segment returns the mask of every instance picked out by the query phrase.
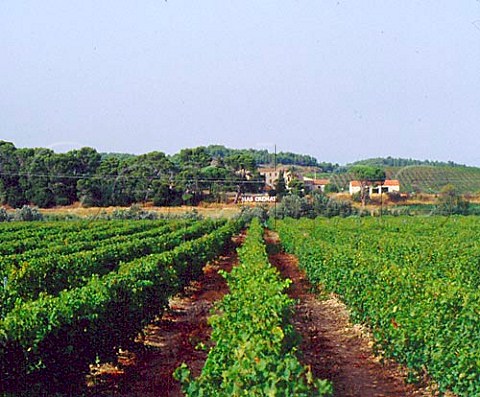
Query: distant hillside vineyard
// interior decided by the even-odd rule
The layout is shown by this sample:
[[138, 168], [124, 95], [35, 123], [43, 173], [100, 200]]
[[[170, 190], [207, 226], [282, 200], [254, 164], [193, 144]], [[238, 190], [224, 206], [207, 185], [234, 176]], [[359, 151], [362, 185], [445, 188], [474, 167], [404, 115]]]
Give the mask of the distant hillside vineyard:
[[[480, 168], [463, 166], [429, 165], [410, 165], [402, 167], [385, 166], [386, 176], [390, 179], [399, 179], [402, 192], [413, 193], [427, 193], [434, 194], [439, 192], [443, 186], [450, 184], [454, 185], [461, 194], [480, 192]], [[340, 173], [332, 174], [330, 181], [340, 191], [348, 191], [349, 181], [355, 178], [350, 172]]]

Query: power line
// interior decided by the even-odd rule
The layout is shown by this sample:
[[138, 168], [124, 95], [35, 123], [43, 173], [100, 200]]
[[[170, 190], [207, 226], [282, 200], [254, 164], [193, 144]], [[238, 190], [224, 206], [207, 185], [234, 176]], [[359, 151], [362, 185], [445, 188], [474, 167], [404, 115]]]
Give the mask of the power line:
[[80, 175], [54, 174], [24, 173], [10, 173], [0, 172], [0, 176], [29, 177], [45, 178], [64, 179], [110, 179], [114, 180], [123, 179], [143, 179], [156, 180], [164, 179], [172, 182], [199, 183], [229, 183], [233, 184], [246, 183], [258, 184], [264, 182], [261, 180], [234, 180], [223, 178], [217, 178], [213, 179], [207, 178], [201, 178], [197, 179], [193, 178], [177, 178], [170, 180], [170, 176], [166, 177], [165, 175], [161, 176], [157, 175], [130, 175], [126, 174], [116, 175], [112, 174], [108, 175], [88, 175], [84, 174]]

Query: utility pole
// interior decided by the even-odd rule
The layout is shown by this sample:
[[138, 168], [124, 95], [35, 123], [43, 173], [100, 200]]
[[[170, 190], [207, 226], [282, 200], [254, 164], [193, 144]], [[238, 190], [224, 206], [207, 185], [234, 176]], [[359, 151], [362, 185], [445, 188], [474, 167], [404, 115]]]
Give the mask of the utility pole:
[[277, 154], [277, 148], [275, 143], [274, 148], [274, 169], [276, 172], [277, 166], [277, 160], [276, 158]]
[[[277, 202], [278, 192], [275, 192], [274, 211], [274, 225], [275, 231], [277, 228], [277, 221], [276, 223], [277, 215]], [[275, 143], [274, 150], [274, 170], [276, 174], [277, 166], [277, 157], [276, 159], [277, 153], [277, 148]], [[277, 185], [278, 187], [278, 184]]]
[[380, 190], [381, 205], [380, 210], [380, 219], [382, 219], [383, 211], [383, 184], [381, 181]]

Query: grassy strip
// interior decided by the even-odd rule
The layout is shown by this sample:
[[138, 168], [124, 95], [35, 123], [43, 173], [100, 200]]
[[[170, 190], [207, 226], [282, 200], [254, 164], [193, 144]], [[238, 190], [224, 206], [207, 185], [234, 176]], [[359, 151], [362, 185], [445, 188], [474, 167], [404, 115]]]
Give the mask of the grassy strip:
[[213, 329], [212, 340], [216, 344], [210, 351], [201, 375], [193, 380], [185, 364], [178, 368], [175, 375], [181, 381], [184, 393], [189, 396], [315, 396], [330, 394], [331, 386], [327, 381], [315, 380], [309, 370], [300, 364], [296, 356], [298, 339], [292, 326], [289, 322], [294, 302], [284, 292], [291, 280], [281, 280], [277, 270], [269, 264], [263, 239], [263, 229], [255, 218], [249, 229], [245, 244], [239, 250], [240, 264], [229, 274], [224, 273], [231, 291], [216, 307], [217, 313], [210, 318]]

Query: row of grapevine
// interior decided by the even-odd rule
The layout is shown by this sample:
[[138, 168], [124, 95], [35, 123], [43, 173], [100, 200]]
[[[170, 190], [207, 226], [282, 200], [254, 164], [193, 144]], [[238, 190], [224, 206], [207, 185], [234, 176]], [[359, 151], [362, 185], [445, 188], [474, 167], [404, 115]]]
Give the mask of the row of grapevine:
[[330, 394], [331, 386], [328, 382], [313, 379], [309, 370], [302, 366], [297, 359], [297, 339], [293, 327], [289, 322], [294, 302], [284, 292], [291, 280], [281, 280], [277, 270], [269, 264], [263, 240], [263, 230], [258, 220], [254, 219], [249, 229], [245, 243], [239, 250], [240, 264], [233, 269], [230, 274], [222, 273], [227, 280], [230, 292], [216, 307], [217, 313], [210, 318], [213, 330], [211, 339], [216, 344], [210, 351], [202, 372], [198, 378], [191, 379], [190, 372], [185, 364], [178, 368], [175, 374], [182, 382], [184, 392], [190, 396], [315, 396]]
[[[109, 238], [116, 235], [125, 235], [147, 230], [158, 226], [165, 223], [165, 221], [148, 221], [128, 222], [124, 224], [118, 221], [110, 221], [106, 222], [93, 223], [77, 222], [60, 222], [53, 224], [48, 224], [43, 227], [36, 227], [35, 233], [25, 236], [7, 233], [2, 233], [2, 238], [5, 239], [0, 246], [0, 255], [14, 255], [45, 247], [45, 244], [53, 245], [65, 245], [66, 243], [87, 242]], [[25, 223], [26, 231], [32, 223]]]
[[464, 167], [450, 167], [416, 166], [408, 167], [397, 169], [395, 174], [395, 178], [400, 180], [400, 182], [403, 187], [402, 189], [408, 192], [415, 191], [421, 191], [427, 193], [438, 193], [445, 184], [453, 184], [460, 193], [474, 193], [480, 190], [479, 176], [480, 174], [478, 168]]
[[19, 384], [19, 380], [34, 373], [53, 382], [77, 371], [84, 371], [96, 358], [109, 359], [114, 355], [117, 349], [132, 341], [143, 325], [161, 312], [166, 307], [169, 298], [180, 290], [193, 278], [201, 274], [203, 265], [223, 251], [238, 228], [236, 223], [230, 222], [196, 239], [180, 243], [173, 249], [159, 254], [148, 255], [120, 265], [118, 269], [103, 276], [92, 276], [85, 285], [60, 292], [58, 296], [42, 295], [36, 300], [18, 303], [0, 322], [0, 376], [3, 385]]
[[174, 229], [187, 226], [187, 222], [177, 223], [173, 221], [167, 223], [161, 222], [157, 224], [152, 222], [147, 227], [137, 225], [133, 222], [128, 222], [125, 224], [110, 225], [107, 230], [95, 231], [88, 229], [74, 235], [67, 233], [59, 239], [50, 242], [45, 240], [41, 247], [36, 248], [17, 254], [3, 255], [0, 259], [0, 269], [11, 269], [16, 267], [25, 262], [48, 255], [66, 255], [82, 251], [92, 250], [102, 245], [114, 243], [120, 243], [129, 239], [134, 239], [157, 236], [170, 231]]
[[59, 228], [57, 223], [49, 222], [35, 222], [0, 222], [0, 243], [5, 243], [10, 241], [23, 240], [38, 236], [58, 235], [63, 233], [79, 231], [88, 227], [89, 223], [92, 227], [94, 224], [87, 222], [74, 222], [62, 223]]
[[377, 342], [386, 354], [407, 365], [413, 374], [426, 371], [436, 380], [442, 390], [450, 390], [461, 396], [480, 396], [480, 291], [480, 245], [478, 241], [480, 223], [477, 218], [434, 218], [363, 219], [305, 220], [298, 221], [288, 220], [278, 223], [278, 229], [285, 248], [298, 256], [311, 281], [339, 294], [351, 309], [355, 320], [369, 325]]
[[187, 239], [197, 238], [219, 226], [223, 221], [207, 221], [197, 222], [187, 228], [170, 232], [161, 226], [156, 235], [148, 237], [133, 235], [131, 239], [120, 241], [107, 242], [90, 251], [82, 251], [68, 255], [59, 255], [55, 253], [23, 263], [21, 267], [12, 269], [8, 274], [7, 283], [3, 290], [3, 313], [8, 312], [18, 299], [22, 301], [35, 300], [41, 292], [56, 296], [60, 291], [83, 285], [93, 274], [104, 275], [115, 269], [121, 261], [126, 262], [138, 257], [161, 252], [172, 249]]

